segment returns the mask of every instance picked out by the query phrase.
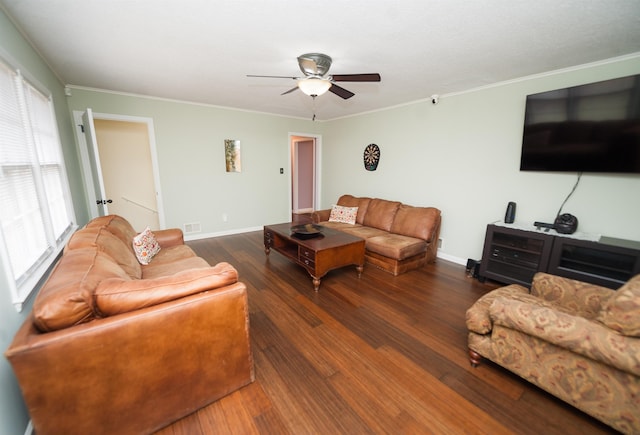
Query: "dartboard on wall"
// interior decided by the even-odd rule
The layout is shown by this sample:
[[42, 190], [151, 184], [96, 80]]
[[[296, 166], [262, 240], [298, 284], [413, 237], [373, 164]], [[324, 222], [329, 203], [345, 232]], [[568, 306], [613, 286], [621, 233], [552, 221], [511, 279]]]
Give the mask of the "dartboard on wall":
[[375, 171], [378, 165], [380, 157], [380, 151], [379, 147], [375, 144], [370, 144], [365, 147], [363, 158], [364, 158], [364, 166], [366, 170], [371, 171]]

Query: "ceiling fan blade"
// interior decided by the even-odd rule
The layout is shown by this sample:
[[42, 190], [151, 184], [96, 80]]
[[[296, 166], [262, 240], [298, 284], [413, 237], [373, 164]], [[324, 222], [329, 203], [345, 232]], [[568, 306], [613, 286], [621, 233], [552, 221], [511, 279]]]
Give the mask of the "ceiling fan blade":
[[357, 82], [380, 82], [381, 78], [380, 74], [376, 73], [369, 73], [367, 74], [342, 74], [332, 75], [333, 81]]
[[348, 99], [354, 96], [355, 94], [335, 84], [331, 84], [333, 85], [329, 88], [329, 91], [340, 97], [344, 99]]
[[281, 76], [263, 75], [247, 75], [247, 77], [269, 78], [282, 78], [298, 80], [299, 78], [300, 77], [286, 76]]
[[287, 91], [284, 92], [280, 95], [285, 95], [295, 91], [298, 89], [299, 89], [297, 85], [296, 87], [292, 88]]

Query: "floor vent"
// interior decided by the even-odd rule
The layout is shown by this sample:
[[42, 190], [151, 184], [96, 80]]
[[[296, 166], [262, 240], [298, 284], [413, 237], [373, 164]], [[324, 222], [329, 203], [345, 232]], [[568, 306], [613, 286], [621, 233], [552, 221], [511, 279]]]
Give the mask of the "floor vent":
[[184, 233], [187, 234], [197, 233], [201, 232], [201, 226], [199, 222], [195, 222], [197, 223], [185, 223], [184, 226]]

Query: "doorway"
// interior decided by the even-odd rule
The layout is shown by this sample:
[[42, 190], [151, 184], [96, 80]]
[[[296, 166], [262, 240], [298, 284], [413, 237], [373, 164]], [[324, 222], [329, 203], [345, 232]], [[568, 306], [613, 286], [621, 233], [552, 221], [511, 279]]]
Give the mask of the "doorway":
[[320, 151], [321, 137], [316, 135], [294, 134], [290, 134], [291, 187], [291, 209], [292, 215], [301, 214], [307, 214], [312, 212], [316, 209], [319, 197]]
[[80, 118], [78, 133], [84, 177], [90, 204], [92, 218], [106, 214], [118, 214], [128, 220], [137, 231], [141, 231], [148, 226], [152, 229], [164, 228], [164, 218], [161, 204], [152, 120], [147, 118], [92, 113], [90, 108], [85, 112], [73, 112], [76, 121]]

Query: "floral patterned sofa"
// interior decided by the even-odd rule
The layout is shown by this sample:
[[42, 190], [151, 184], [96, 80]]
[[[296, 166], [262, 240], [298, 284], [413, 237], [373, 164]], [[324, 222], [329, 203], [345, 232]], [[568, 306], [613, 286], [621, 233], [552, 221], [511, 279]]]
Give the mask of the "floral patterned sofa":
[[624, 433], [640, 433], [640, 274], [634, 277], [616, 291], [582, 282], [538, 272], [534, 278], [530, 292], [520, 285], [510, 285], [493, 290], [479, 299], [466, 313], [469, 352], [472, 365], [477, 366], [483, 357], [493, 361], [570, 404]]

